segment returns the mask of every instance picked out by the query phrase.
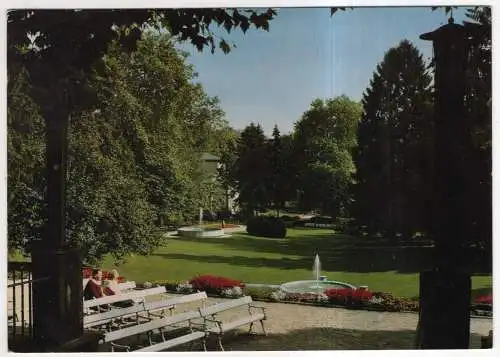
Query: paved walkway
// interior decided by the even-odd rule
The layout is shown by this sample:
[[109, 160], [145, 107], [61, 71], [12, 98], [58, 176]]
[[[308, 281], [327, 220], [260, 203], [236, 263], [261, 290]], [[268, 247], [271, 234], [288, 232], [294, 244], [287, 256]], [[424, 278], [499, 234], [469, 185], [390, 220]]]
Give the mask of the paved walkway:
[[[268, 317], [266, 324], [270, 333], [282, 333], [307, 327], [325, 327], [360, 330], [382, 330], [387, 331], [410, 330], [416, 330], [418, 321], [418, 313], [390, 312], [382, 312], [311, 306], [295, 304], [255, 302], [256, 305], [265, 307]], [[483, 335], [487, 335], [489, 330], [493, 328], [492, 319], [482, 318], [471, 318], [471, 333]], [[217, 298], [209, 298], [209, 305], [226, 300]]]
[[[245, 338], [232, 342], [228, 340], [230, 349], [239, 350], [256, 349], [260, 350], [273, 349], [286, 349], [282, 344], [292, 343], [289, 341], [300, 337], [303, 331], [310, 329], [310, 334], [321, 333], [321, 330], [330, 339], [336, 339], [336, 343], [330, 342], [329, 349], [344, 349], [413, 348], [414, 335], [418, 322], [418, 313], [380, 312], [311, 306], [295, 304], [256, 302], [253, 305], [266, 307], [267, 320], [265, 322], [266, 330], [270, 336], [284, 336], [277, 339], [260, 337], [256, 340]], [[485, 318], [471, 318], [471, 347], [480, 348], [480, 336], [485, 336], [493, 327], [493, 320]], [[386, 337], [394, 335], [389, 343], [382, 341], [380, 346], [373, 343], [373, 333], [370, 342], [362, 336], [370, 336], [370, 331]], [[230, 321], [240, 314], [247, 313], [246, 309], [237, 310], [233, 309], [222, 313], [218, 316], [223, 320]], [[299, 349], [316, 349], [310, 347], [318, 345], [314, 341], [308, 342], [300, 343]], [[209, 298], [207, 304], [209, 305], [228, 300], [220, 298]], [[179, 311], [187, 311], [194, 308], [190, 303], [179, 307]], [[347, 345], [335, 344], [340, 341], [346, 341]], [[359, 335], [349, 331], [359, 331]], [[296, 347], [292, 346], [288, 349], [296, 350]], [[408, 336], [401, 340], [401, 336]], [[291, 337], [287, 340], [287, 334]], [[256, 327], [257, 332], [261, 331]], [[343, 338], [342, 334], [347, 334]], [[383, 343], [388, 343], [387, 347]]]

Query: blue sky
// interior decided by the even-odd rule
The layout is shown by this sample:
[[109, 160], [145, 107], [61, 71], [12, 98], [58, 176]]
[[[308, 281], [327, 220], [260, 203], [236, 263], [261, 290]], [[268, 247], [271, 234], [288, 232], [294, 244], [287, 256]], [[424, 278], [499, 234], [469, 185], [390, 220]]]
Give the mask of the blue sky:
[[[218, 96], [231, 126], [241, 130], [252, 121], [261, 124], [268, 136], [276, 123], [282, 133], [291, 132], [293, 125], [308, 108], [313, 99], [333, 97], [344, 94], [355, 100], [360, 100], [376, 66], [389, 48], [395, 46], [403, 39], [409, 39], [423, 54], [425, 59], [429, 59], [432, 52], [431, 43], [418, 38], [420, 34], [431, 31], [448, 21], [443, 10], [431, 11], [429, 7], [381, 8], [361, 8], [337, 13], [331, 17], [329, 8], [279, 8], [277, 18], [271, 22], [269, 32], [252, 29], [245, 34], [238, 30], [231, 33], [220, 32], [228, 41], [236, 44], [237, 48], [225, 56], [220, 50], [213, 54], [208, 51], [200, 53], [191, 45], [182, 45], [183, 49], [191, 53], [188, 62], [192, 63], [199, 75], [196, 81], [202, 83], [209, 95]], [[456, 23], [463, 20], [462, 12], [455, 11]]]

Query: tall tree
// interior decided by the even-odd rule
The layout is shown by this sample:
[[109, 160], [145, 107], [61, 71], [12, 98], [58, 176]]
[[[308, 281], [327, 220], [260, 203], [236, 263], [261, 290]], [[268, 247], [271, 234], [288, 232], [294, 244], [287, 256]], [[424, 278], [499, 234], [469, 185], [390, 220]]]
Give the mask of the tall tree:
[[346, 215], [350, 197], [349, 188], [352, 183], [354, 171], [354, 166], [351, 153], [356, 144], [356, 133], [358, 122], [361, 117], [361, 106], [344, 95], [333, 99], [324, 100], [318, 99], [313, 102], [310, 108], [295, 125], [294, 140], [294, 151], [295, 169], [298, 175], [296, 183], [300, 193], [299, 204], [303, 209], [317, 209], [328, 215], [337, 216]]
[[253, 215], [255, 211], [260, 211], [267, 208], [271, 199], [268, 182], [269, 174], [269, 163], [268, 150], [265, 136], [262, 127], [258, 124], [251, 123], [242, 132], [238, 143], [237, 158], [234, 167], [234, 177], [237, 185], [238, 195], [238, 203], [247, 215]]
[[272, 136], [269, 144], [269, 172], [270, 176], [268, 180], [272, 203], [278, 217], [286, 201], [291, 198], [290, 176], [290, 150], [290, 140], [285, 136], [284, 141], [276, 124], [273, 129]]
[[362, 101], [364, 113], [358, 129], [358, 148], [356, 156], [357, 175], [355, 216], [360, 225], [367, 225], [372, 232], [385, 232], [393, 238], [398, 232], [407, 235], [426, 229], [426, 203], [430, 198], [429, 186], [432, 164], [432, 133], [430, 97], [431, 93], [429, 89], [431, 79], [426, 70], [422, 56], [410, 42], [404, 40], [397, 46], [388, 51], [374, 73]]

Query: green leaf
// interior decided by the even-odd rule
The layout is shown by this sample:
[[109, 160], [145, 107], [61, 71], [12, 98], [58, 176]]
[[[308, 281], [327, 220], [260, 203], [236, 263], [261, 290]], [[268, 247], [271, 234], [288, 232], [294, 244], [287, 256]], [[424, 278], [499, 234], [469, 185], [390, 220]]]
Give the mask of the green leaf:
[[231, 50], [230, 46], [229, 46], [225, 40], [221, 40], [219, 44], [220, 47], [223, 52], [224, 53], [226, 54], [230, 52]]

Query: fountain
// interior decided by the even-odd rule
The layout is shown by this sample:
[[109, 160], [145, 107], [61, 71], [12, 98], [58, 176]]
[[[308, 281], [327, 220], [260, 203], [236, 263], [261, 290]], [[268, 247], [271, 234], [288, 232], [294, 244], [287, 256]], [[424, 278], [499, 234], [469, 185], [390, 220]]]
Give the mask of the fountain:
[[287, 293], [313, 293], [318, 294], [324, 293], [325, 290], [335, 288], [339, 289], [342, 288], [348, 288], [355, 289], [356, 287], [350, 284], [342, 282], [326, 280], [326, 276], [321, 276], [321, 265], [318, 253], [316, 254], [314, 259], [313, 270], [313, 280], [294, 281], [285, 283], [280, 286], [281, 290]]
[[177, 230], [178, 235], [182, 237], [197, 238], [210, 238], [227, 237], [231, 235], [226, 234], [222, 228], [206, 228], [202, 227], [203, 221], [203, 209], [200, 207], [199, 212], [198, 226], [182, 227]]

